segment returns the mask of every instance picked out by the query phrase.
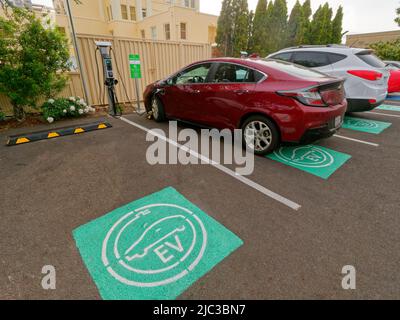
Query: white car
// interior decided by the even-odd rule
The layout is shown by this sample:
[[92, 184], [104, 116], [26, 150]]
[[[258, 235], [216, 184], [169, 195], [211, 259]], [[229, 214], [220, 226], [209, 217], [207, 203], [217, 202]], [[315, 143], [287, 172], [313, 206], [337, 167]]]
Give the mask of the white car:
[[334, 45], [329, 45], [325, 46], [301, 46], [284, 49], [276, 53], [269, 55], [268, 58], [282, 60], [290, 62], [314, 69], [329, 75], [345, 79], [345, 87], [346, 97], [348, 101], [348, 112], [358, 112], [371, 110], [382, 104], [386, 99], [388, 92], [388, 82], [390, 75], [384, 62], [374, 55], [373, 50]]

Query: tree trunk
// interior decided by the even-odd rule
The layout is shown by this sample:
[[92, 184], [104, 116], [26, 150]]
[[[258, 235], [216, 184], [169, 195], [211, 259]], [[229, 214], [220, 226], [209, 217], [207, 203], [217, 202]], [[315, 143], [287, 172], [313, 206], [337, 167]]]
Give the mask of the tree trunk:
[[13, 104], [13, 110], [14, 116], [18, 122], [21, 122], [25, 120], [25, 112], [22, 106], [17, 105]]

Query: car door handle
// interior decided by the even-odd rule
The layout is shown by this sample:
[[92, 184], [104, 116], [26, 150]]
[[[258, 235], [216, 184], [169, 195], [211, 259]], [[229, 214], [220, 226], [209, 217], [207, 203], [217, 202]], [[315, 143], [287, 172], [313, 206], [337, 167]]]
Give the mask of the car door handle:
[[202, 92], [199, 90], [193, 90], [192, 93], [195, 94], [199, 94]]
[[234, 94], [235, 92], [236, 94], [241, 95], [249, 93], [249, 90], [234, 90]]

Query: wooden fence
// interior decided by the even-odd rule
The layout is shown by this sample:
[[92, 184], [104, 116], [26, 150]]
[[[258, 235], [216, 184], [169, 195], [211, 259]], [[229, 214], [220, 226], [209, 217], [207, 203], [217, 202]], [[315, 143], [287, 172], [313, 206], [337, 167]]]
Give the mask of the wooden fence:
[[[146, 85], [155, 81], [163, 78], [188, 64], [196, 61], [210, 58], [212, 54], [211, 46], [207, 44], [190, 43], [184, 42], [160, 41], [146, 40], [131, 38], [109, 37], [99, 37], [81, 34], [78, 37], [82, 62], [83, 74], [87, 82], [89, 94], [88, 101], [90, 105], [102, 105], [107, 104], [105, 91], [101, 57], [98, 51], [96, 51], [95, 41], [110, 41], [113, 45], [113, 52], [112, 56], [114, 65], [115, 76], [119, 83], [116, 88], [117, 97], [120, 102], [132, 102], [136, 100], [134, 80], [130, 79], [129, 58], [129, 54], [139, 54], [141, 58], [143, 78], [139, 81], [140, 99], [142, 99], [142, 94]], [[59, 95], [61, 97], [79, 96], [83, 98], [83, 91], [79, 72], [69, 72], [69, 83]], [[11, 107], [7, 98], [0, 94], [0, 109], [9, 114]]]

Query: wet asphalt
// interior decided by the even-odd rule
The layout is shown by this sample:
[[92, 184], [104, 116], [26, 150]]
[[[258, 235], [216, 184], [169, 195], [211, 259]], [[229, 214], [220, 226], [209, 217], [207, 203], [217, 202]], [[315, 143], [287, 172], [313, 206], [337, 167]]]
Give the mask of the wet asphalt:
[[[374, 111], [357, 117], [393, 123], [391, 127], [377, 135], [342, 129], [340, 135], [378, 144], [377, 147], [335, 137], [321, 141], [316, 144], [353, 156], [350, 160], [326, 180], [266, 158], [256, 157], [255, 170], [249, 179], [300, 205], [300, 210], [296, 211], [272, 199], [212, 166], [204, 165], [149, 165], [146, 160], [146, 151], [149, 145], [145, 132], [118, 119], [105, 117], [114, 127], [110, 129], [27, 144], [14, 147], [5, 147], [7, 135], [24, 133], [24, 128], [0, 133], [0, 264], [0, 299], [100, 299], [100, 295], [81, 258], [72, 237], [74, 229], [123, 205], [170, 186], [176, 189], [188, 199], [243, 240], [245, 244], [180, 295], [181, 299], [400, 299], [400, 196], [400, 117], [390, 117], [384, 114], [400, 115], [393, 111]], [[43, 265], [55, 265], [57, 274], [57, 289], [46, 291], [41, 286]], [[346, 265], [353, 265], [357, 271], [357, 290], [342, 290], [342, 268]], [[145, 127], [167, 129], [168, 123], [157, 124], [137, 115], [127, 115], [126, 118]], [[92, 122], [93, 119], [71, 121], [63, 125]]]

